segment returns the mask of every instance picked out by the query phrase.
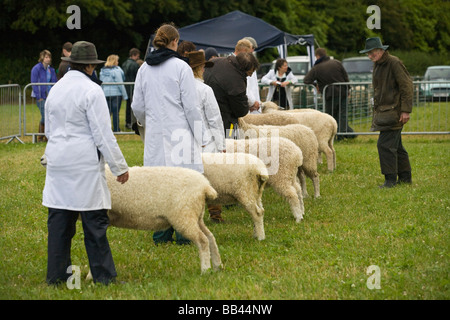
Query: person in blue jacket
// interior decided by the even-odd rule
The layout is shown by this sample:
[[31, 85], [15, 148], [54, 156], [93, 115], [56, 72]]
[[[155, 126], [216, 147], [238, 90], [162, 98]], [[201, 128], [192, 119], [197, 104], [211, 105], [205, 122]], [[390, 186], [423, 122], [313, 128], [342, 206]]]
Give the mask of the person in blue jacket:
[[[52, 59], [52, 54], [48, 50], [44, 50], [40, 52], [38, 63], [32, 68], [31, 73], [31, 83], [56, 83], [57, 79], [55, 69], [50, 66]], [[46, 99], [50, 90], [52, 86], [50, 85], [33, 85], [32, 88], [32, 92], [31, 96], [35, 98], [38, 107], [41, 115], [41, 118], [39, 124], [39, 131], [42, 135], [38, 135], [38, 141], [45, 141], [46, 139], [44, 134], [45, 130], [45, 110], [44, 108]]]
[[[107, 101], [110, 112], [113, 118], [113, 132], [120, 132], [119, 125], [119, 115], [122, 98], [127, 101], [128, 97], [124, 84], [112, 85], [104, 84], [106, 85], [102, 85]], [[122, 83], [125, 81], [125, 76], [122, 68], [118, 66], [119, 60], [119, 56], [113, 54], [113, 55], [108, 56], [107, 60], [104, 66], [100, 72], [100, 79], [102, 82], [111, 83], [113, 82]]]

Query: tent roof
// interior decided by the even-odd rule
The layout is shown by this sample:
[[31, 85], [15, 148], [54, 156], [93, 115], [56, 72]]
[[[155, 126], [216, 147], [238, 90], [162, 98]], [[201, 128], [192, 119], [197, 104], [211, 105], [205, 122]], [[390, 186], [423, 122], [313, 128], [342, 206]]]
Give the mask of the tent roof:
[[[258, 47], [256, 51], [260, 51], [266, 48], [276, 47], [280, 45], [302, 44], [314, 46], [314, 35], [309, 35], [299, 36], [288, 34], [258, 18], [244, 13], [240, 11], [233, 11], [228, 14], [193, 24], [179, 29], [180, 39], [193, 42], [198, 49], [205, 49], [209, 47], [213, 47], [220, 53], [229, 53], [234, 51], [237, 41], [248, 36], [252, 37], [256, 40]], [[154, 35], [153, 35], [149, 43], [150, 47]]]

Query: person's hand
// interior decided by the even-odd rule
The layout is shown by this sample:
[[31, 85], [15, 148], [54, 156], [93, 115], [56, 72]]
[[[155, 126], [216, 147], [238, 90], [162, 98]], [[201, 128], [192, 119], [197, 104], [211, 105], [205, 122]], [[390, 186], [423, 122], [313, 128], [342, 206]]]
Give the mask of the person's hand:
[[410, 114], [405, 112], [402, 112], [400, 116], [399, 122], [403, 124], [405, 124], [409, 121], [410, 117]]
[[249, 111], [252, 112], [258, 110], [260, 108], [260, 104], [257, 100], [252, 106], [252, 107], [249, 108]]
[[281, 83], [281, 87], [285, 87], [289, 85], [289, 81], [285, 81]]
[[119, 176], [118, 176], [116, 180], [122, 184], [126, 183], [127, 182], [129, 178], [129, 175], [128, 170], [127, 172]]

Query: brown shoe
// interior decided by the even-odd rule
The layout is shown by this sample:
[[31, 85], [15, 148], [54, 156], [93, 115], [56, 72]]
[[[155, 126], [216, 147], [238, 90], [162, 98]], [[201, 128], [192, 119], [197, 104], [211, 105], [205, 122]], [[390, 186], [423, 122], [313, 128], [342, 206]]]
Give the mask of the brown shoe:
[[210, 220], [215, 223], [223, 223], [226, 221], [222, 218], [221, 213], [213, 213], [211, 214], [210, 215]]

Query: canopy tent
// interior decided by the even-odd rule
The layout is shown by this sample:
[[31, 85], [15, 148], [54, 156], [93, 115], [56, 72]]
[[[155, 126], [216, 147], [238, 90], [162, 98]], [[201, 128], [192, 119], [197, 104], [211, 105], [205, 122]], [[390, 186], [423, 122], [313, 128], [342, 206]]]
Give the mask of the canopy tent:
[[[308, 46], [308, 54], [311, 61], [311, 65], [314, 65], [314, 37], [312, 34], [308, 35], [294, 35], [286, 33], [258, 18], [244, 13], [240, 11], [233, 11], [228, 14], [193, 24], [179, 29], [180, 40], [192, 41], [198, 49], [205, 49], [209, 47], [214, 47], [220, 53], [229, 53], [233, 52], [237, 41], [245, 37], [249, 36], [254, 38], [258, 45], [257, 52], [267, 48], [277, 47], [280, 53], [280, 57], [285, 58], [287, 51], [287, 46], [298, 44]], [[148, 52], [152, 50], [152, 41], [155, 35], [151, 35], [147, 51]]]

